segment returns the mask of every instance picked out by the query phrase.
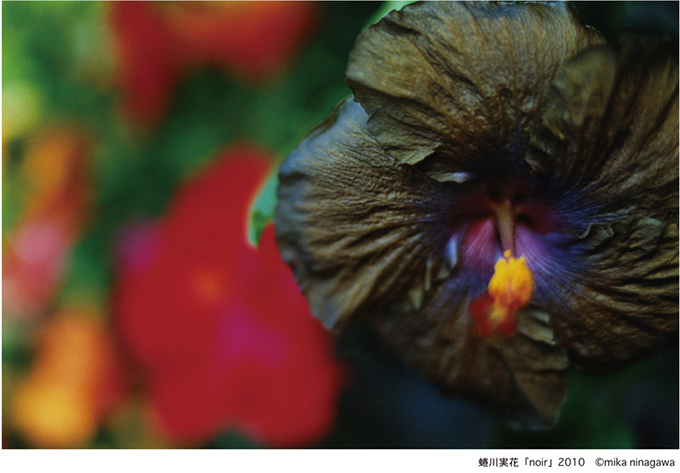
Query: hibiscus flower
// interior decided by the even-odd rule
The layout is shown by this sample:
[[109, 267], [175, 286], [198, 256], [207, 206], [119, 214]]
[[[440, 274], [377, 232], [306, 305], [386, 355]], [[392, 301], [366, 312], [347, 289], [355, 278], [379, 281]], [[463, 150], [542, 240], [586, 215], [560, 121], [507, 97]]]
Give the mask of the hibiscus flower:
[[566, 393], [566, 372], [571, 365], [587, 371], [601, 371], [623, 365], [678, 339], [678, 49], [633, 37], [608, 46], [598, 32], [581, 24], [570, 5], [428, 2], [392, 12], [361, 35], [350, 58], [346, 79], [355, 96], [341, 103], [331, 117], [310, 133], [282, 165], [275, 222], [280, 252], [293, 269], [315, 315], [328, 327], [340, 330], [354, 321], [368, 318], [387, 343], [446, 390], [482, 402], [508, 420], [524, 425], [545, 426], [555, 422]]
[[246, 228], [250, 204], [271, 166], [264, 152], [251, 147], [234, 147], [224, 153], [215, 164], [182, 188], [165, 218], [159, 223], [130, 229], [121, 240], [122, 255], [115, 298], [117, 321], [126, 344], [141, 369], [157, 426], [172, 441], [186, 445], [195, 445], [213, 438], [224, 430], [236, 430], [263, 444], [279, 447], [304, 446], [321, 439], [333, 425], [341, 381], [341, 370], [333, 355], [330, 337], [313, 317], [289, 269], [281, 259], [275, 244], [272, 226], [265, 228], [257, 249], [248, 242]]

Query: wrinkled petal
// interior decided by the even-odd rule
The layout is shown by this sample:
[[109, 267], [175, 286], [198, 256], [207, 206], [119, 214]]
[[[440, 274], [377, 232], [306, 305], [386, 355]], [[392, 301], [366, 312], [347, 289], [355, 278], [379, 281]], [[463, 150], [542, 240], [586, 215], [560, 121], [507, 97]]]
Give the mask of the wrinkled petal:
[[447, 181], [447, 174], [461, 170], [460, 165], [488, 167], [489, 157], [516, 156], [526, 141], [529, 126], [536, 118], [542, 95], [564, 61], [584, 47], [601, 41], [599, 34], [579, 23], [571, 7], [563, 3], [522, 5], [479, 2], [422, 2], [391, 13], [361, 35], [351, 56], [346, 78], [357, 99], [370, 115], [369, 129], [384, 149], [401, 162], [413, 165], [437, 151], [429, 160], [436, 169], [432, 176]]
[[625, 42], [618, 52], [611, 48], [597, 47], [576, 56], [558, 77], [548, 97], [541, 127], [535, 132], [527, 159], [536, 172], [549, 182], [554, 196], [554, 207], [572, 233], [560, 254], [571, 257], [570, 263], [555, 262], [552, 270], [543, 271], [545, 292], [543, 299], [549, 307], [558, 338], [569, 350], [575, 361], [584, 368], [603, 369], [633, 359], [659, 348], [678, 335], [678, 73], [677, 50], [639, 40]]
[[546, 314], [528, 311], [520, 316], [520, 335], [510, 341], [498, 339], [485, 340], [474, 337], [467, 309], [470, 299], [483, 291], [489, 277], [444, 257], [451, 248], [447, 243], [457, 200], [451, 189], [408, 166], [402, 165], [381, 151], [366, 129], [366, 115], [361, 107], [350, 99], [340, 105], [335, 115], [311, 133], [283, 165], [280, 172], [278, 209], [274, 218], [278, 244], [284, 260], [291, 265], [315, 315], [329, 327], [338, 328], [361, 315], [369, 315], [388, 343], [447, 390], [466, 393], [480, 401], [496, 407], [500, 414], [514, 421], [537, 426], [549, 425], [555, 421], [565, 393], [564, 371], [567, 366], [566, 351], [555, 345]]
[[[556, 421], [566, 390], [565, 375], [571, 361], [584, 368], [607, 368], [650, 352], [677, 336], [678, 258], [677, 57], [653, 51], [634, 64], [645, 48], [619, 54], [603, 47], [600, 35], [581, 25], [570, 7], [562, 3], [522, 4], [433, 2], [408, 6], [388, 15], [359, 38], [346, 74], [356, 102], [346, 101], [329, 120], [313, 131], [281, 167], [276, 223], [278, 244], [309, 300], [314, 314], [335, 329], [360, 315], [368, 315], [386, 343], [447, 391], [473, 397], [515, 424], [547, 427]], [[512, 336], [478, 336], [469, 313], [470, 304], [486, 292], [494, 261], [501, 256], [500, 245], [524, 257], [536, 283], [532, 301], [519, 315], [517, 332]]]
[[275, 219], [277, 240], [283, 259], [293, 268], [298, 282], [308, 298], [313, 313], [328, 327], [339, 327], [354, 316], [403, 296], [413, 286], [429, 286], [438, 275], [446, 274], [445, 249], [448, 238], [446, 209], [451, 206], [449, 192], [438, 183], [412, 168], [400, 165], [381, 150], [365, 128], [367, 116], [359, 105], [348, 99], [338, 107], [336, 114], [311, 133], [282, 165], [279, 178], [278, 203]]
[[604, 46], [592, 48], [571, 60], [556, 80], [546, 99], [541, 125], [532, 136], [532, 146], [526, 158], [534, 171], [551, 184], [557, 211], [565, 215], [574, 231], [583, 232], [590, 224], [607, 223], [625, 218], [648, 216], [677, 222], [678, 214], [678, 65], [677, 46], [646, 43], [639, 38], [624, 42], [619, 51]]
[[609, 231], [593, 229], [584, 239], [573, 243], [578, 249], [572, 253], [585, 261], [581, 274], [566, 281], [555, 279], [549, 281], [551, 301], [547, 303], [558, 341], [568, 349], [571, 357], [576, 364], [587, 369], [600, 370], [619, 365], [677, 341], [678, 323], [678, 225], [649, 218], [611, 225]]
[[566, 393], [566, 372], [568, 361], [565, 349], [555, 344], [552, 330], [548, 324], [548, 314], [531, 306], [520, 315], [518, 334], [511, 338], [500, 337], [482, 338], [474, 336], [474, 325], [468, 314], [468, 305], [475, 292], [468, 288], [464, 278], [458, 277], [442, 283], [420, 311], [407, 308], [392, 307], [374, 321], [385, 341], [401, 354], [415, 367], [431, 378], [446, 391], [467, 396], [489, 408], [505, 419], [518, 425], [529, 427], [547, 427], [555, 422]]

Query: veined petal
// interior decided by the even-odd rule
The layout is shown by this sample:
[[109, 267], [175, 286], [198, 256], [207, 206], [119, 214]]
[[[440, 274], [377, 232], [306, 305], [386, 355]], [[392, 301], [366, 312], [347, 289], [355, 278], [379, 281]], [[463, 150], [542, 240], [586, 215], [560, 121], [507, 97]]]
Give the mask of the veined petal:
[[563, 3], [521, 5], [490, 2], [423, 2], [392, 12], [361, 35], [351, 56], [346, 81], [370, 117], [368, 128], [383, 149], [402, 163], [415, 164], [435, 153], [430, 159], [435, 178], [481, 166], [488, 171], [490, 158], [510, 157], [521, 152], [540, 105], [542, 95], [565, 60], [585, 47], [602, 41], [598, 33], [580, 24], [571, 8]]
[[452, 206], [449, 191], [440, 184], [412, 168], [401, 165], [383, 152], [365, 128], [367, 115], [359, 105], [349, 98], [339, 106], [334, 115], [309, 134], [281, 166], [279, 178], [278, 203], [275, 219], [277, 241], [283, 258], [294, 270], [297, 281], [308, 298], [312, 312], [328, 327], [337, 328], [353, 317], [405, 295], [414, 288], [427, 288], [448, 267], [445, 258], [448, 239], [446, 210]]
[[581, 233], [593, 224], [606, 224], [624, 219], [649, 217], [678, 222], [678, 60], [677, 45], [653, 43], [639, 38], [628, 38], [618, 50], [602, 46], [591, 48], [569, 61], [553, 85], [546, 99], [541, 125], [532, 133], [532, 145], [527, 154], [527, 161], [535, 172], [543, 177], [553, 191], [555, 211], [562, 214], [573, 231]]
[[578, 276], [565, 281], [558, 278], [552, 279], [547, 272], [547, 285], [551, 292], [545, 299], [558, 342], [567, 348], [576, 365], [589, 370], [597, 371], [623, 364], [677, 341], [678, 327], [678, 225], [651, 218], [644, 218], [611, 225], [609, 232], [594, 227], [582, 240], [575, 239], [570, 254], [576, 257], [581, 270]]
[[474, 323], [468, 315], [468, 305], [476, 292], [463, 277], [454, 277], [442, 283], [420, 310], [392, 307], [377, 315], [373, 320], [383, 339], [415, 367], [427, 375], [447, 392], [465, 396], [486, 406], [510, 422], [526, 427], [547, 427], [555, 422], [566, 393], [566, 372], [568, 361], [565, 349], [555, 344], [547, 313], [531, 306], [521, 313], [517, 335], [509, 338], [499, 336], [482, 338], [474, 335]]
[[[563, 241], [561, 255], [571, 261], [556, 262], [556, 268], [540, 272], [546, 289], [542, 297], [549, 307], [557, 336], [578, 365], [594, 371], [616, 366], [650, 352], [677, 338], [678, 322], [678, 66], [677, 47], [628, 38], [619, 49], [598, 46], [579, 54], [568, 63], [551, 88], [540, 127], [535, 130], [527, 159], [534, 171], [548, 182], [554, 196], [553, 207], [571, 236]], [[566, 272], [568, 266], [579, 270]]]

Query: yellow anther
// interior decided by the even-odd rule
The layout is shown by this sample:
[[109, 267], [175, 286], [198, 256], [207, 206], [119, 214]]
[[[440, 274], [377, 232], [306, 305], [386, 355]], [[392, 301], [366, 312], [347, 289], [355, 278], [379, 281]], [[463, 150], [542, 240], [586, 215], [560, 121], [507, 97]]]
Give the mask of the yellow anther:
[[528, 268], [524, 256], [517, 259], [513, 257], [510, 250], [506, 250], [502, 258], [497, 261], [494, 268], [494, 273], [488, 284], [488, 292], [494, 299], [496, 304], [507, 309], [515, 310], [527, 305], [531, 298], [533, 290], [533, 279], [532, 274]]
[[471, 301], [469, 312], [471, 316], [475, 321], [476, 333], [483, 337], [496, 333], [506, 336], [514, 335], [518, 322], [517, 313], [530, 302], [533, 290], [533, 276], [528, 268], [524, 257], [514, 258], [510, 250], [506, 250], [502, 258], [498, 260], [495, 266], [493, 275], [489, 282], [487, 293]]

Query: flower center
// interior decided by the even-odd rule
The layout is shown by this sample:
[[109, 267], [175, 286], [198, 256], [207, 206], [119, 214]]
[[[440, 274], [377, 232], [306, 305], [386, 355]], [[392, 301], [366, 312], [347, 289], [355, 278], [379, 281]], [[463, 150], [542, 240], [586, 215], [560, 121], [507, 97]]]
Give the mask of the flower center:
[[452, 267], [459, 263], [465, 268], [480, 274], [490, 274], [496, 261], [508, 250], [515, 256], [539, 256], [545, 252], [545, 239], [541, 236], [554, 232], [557, 228], [557, 222], [553, 211], [544, 197], [538, 192], [529, 188], [529, 184], [523, 180], [506, 178], [468, 188], [456, 201], [455, 207], [452, 211], [452, 234], [445, 252]]
[[529, 304], [533, 293], [534, 277], [527, 264], [526, 258], [542, 258], [549, 249], [543, 236], [556, 230], [556, 222], [550, 207], [541, 196], [531, 192], [527, 183], [521, 180], [507, 179], [487, 183], [470, 188], [468, 193], [459, 203], [455, 233], [446, 249], [449, 261], [454, 267], [459, 261], [463, 268], [483, 277], [490, 277], [486, 292], [469, 303], [469, 313], [475, 324], [475, 331], [479, 336], [486, 337], [496, 334], [511, 336], [516, 332], [519, 312]]

